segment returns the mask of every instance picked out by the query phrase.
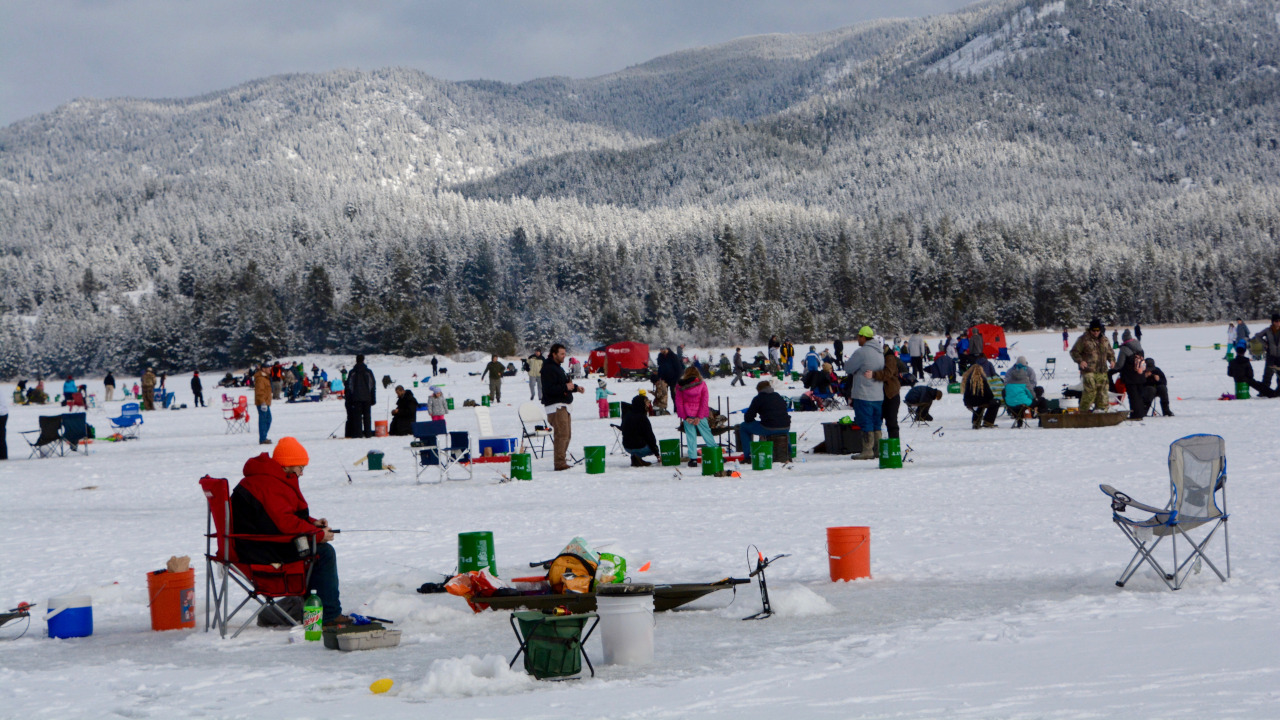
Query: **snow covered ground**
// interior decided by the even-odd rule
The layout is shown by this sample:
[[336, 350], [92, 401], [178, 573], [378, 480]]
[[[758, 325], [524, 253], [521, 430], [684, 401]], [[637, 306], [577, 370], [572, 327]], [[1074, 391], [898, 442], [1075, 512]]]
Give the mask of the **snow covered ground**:
[[[1280, 717], [1280, 538], [1276, 420], [1280, 401], [1219, 402], [1231, 387], [1220, 350], [1183, 348], [1221, 342], [1224, 327], [1148, 328], [1143, 345], [1170, 377], [1176, 416], [1096, 430], [1008, 429], [973, 431], [955, 395], [935, 407], [933, 428], [902, 430], [913, 461], [895, 472], [839, 456], [803, 455], [794, 467], [719, 479], [659, 468], [632, 469], [614, 455], [605, 475], [550, 472], [550, 457], [534, 461], [534, 482], [498, 484], [498, 466], [479, 466], [474, 481], [418, 486], [402, 439], [327, 440], [342, 418], [341, 402], [274, 406], [273, 438], [296, 435], [312, 454], [302, 485], [314, 512], [345, 530], [403, 530], [342, 534], [336, 539], [345, 610], [395, 618], [405, 636], [396, 650], [332, 653], [289, 632], [250, 628], [234, 641], [203, 632], [203, 594], [197, 631], [151, 632], [145, 576], [172, 555], [201, 556], [206, 510], [196, 480], [206, 473], [237, 480], [244, 460], [260, 451], [254, 435], [225, 435], [219, 407], [150, 413], [139, 442], [95, 444], [90, 456], [29, 461], [18, 431], [35, 428], [39, 408], [15, 407], [9, 423], [10, 462], [0, 462], [0, 605], [5, 607], [71, 593], [92, 595], [96, 633], [85, 639], [50, 641], [38, 619], [22, 639], [0, 639], [0, 717], [540, 718], [1013, 717]], [[595, 679], [546, 684], [505, 668], [516, 647], [505, 613], [472, 614], [459, 598], [414, 592], [455, 567], [457, 533], [492, 529], [502, 576], [530, 574], [525, 563], [549, 557], [577, 534], [653, 569], [635, 580], [696, 582], [745, 575], [749, 544], [769, 554], [792, 553], [769, 570], [776, 617], [754, 623], [739, 619], [760, 609], [756, 586], [713, 594], [689, 611], [657, 615], [655, 663], [645, 668], [599, 667]], [[1097, 485], [1106, 481], [1151, 504], [1166, 501], [1168, 443], [1200, 431], [1224, 435], [1230, 462], [1232, 579], [1221, 584], [1207, 568], [1176, 594], [1144, 571], [1121, 590], [1113, 584], [1130, 552]], [[824, 528], [835, 525], [871, 526], [873, 579], [835, 585], [828, 580]], [[1010, 336], [1038, 370], [1051, 355], [1064, 367], [1048, 390], [1076, 380], [1057, 333]], [[588, 395], [575, 410], [573, 449], [612, 442]], [[500, 433], [518, 434], [516, 407], [529, 391], [523, 375], [508, 382], [493, 419]], [[472, 365], [449, 364], [448, 392], [459, 401], [483, 393]], [[430, 371], [425, 363], [374, 357], [370, 367], [401, 382]], [[792, 422], [810, 448], [833, 415], [797, 413]], [[371, 472], [351, 465], [369, 449], [383, 449], [398, 472]], [[753, 392], [714, 379], [711, 392], [743, 406]], [[475, 429], [474, 415], [462, 408], [449, 416], [452, 428]], [[372, 695], [368, 684], [384, 676], [396, 682], [390, 694]], [[674, 420], [655, 419], [658, 437], [674, 437]], [[172, 377], [180, 402], [190, 402], [186, 377]], [[89, 421], [105, 431], [107, 411], [96, 409]], [[625, 400], [639, 385], [613, 382]], [[330, 370], [350, 358], [317, 359]]]

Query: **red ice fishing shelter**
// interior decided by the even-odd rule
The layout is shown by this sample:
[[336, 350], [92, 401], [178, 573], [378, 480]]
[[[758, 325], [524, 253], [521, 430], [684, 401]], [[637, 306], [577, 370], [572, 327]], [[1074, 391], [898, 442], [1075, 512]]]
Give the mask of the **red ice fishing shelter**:
[[645, 371], [649, 363], [649, 346], [644, 343], [625, 341], [596, 349], [591, 352], [586, 363], [587, 372], [598, 372], [607, 367], [607, 377], [613, 378]]
[[970, 333], [980, 333], [983, 339], [983, 353], [989, 359], [1009, 360], [1004, 329], [1000, 326], [992, 324], [978, 324], [970, 327]]

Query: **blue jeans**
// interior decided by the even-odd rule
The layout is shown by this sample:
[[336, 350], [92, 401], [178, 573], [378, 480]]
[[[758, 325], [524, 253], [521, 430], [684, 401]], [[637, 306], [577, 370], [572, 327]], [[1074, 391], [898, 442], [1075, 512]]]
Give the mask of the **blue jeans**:
[[654, 454], [648, 447], [636, 449], [624, 448], [625, 451], [629, 454], [636, 457], [643, 458]]
[[738, 427], [738, 432], [739, 446], [743, 449], [744, 460], [750, 461], [750, 447], [753, 436], [758, 436], [765, 437], [777, 435], [785, 435], [789, 433], [789, 428], [773, 429], [775, 428], [767, 428], [758, 421], [742, 422]]
[[259, 405], [257, 409], [259, 416], [259, 442], [264, 444], [268, 439], [268, 434], [272, 421], [272, 417], [270, 407], [265, 405]]
[[711, 433], [707, 418], [702, 418], [692, 425], [684, 422], [684, 427], [689, 459], [697, 459], [697, 437], [700, 435], [707, 446], [716, 446], [717, 443]]
[[327, 622], [342, 614], [340, 602], [339, 583], [336, 564], [336, 553], [331, 543], [319, 543], [316, 547], [316, 558], [312, 567], [310, 578], [310, 590], [315, 590], [322, 602], [323, 608], [322, 622]]
[[852, 403], [855, 415], [855, 423], [864, 432], [879, 432], [881, 428], [882, 418], [883, 401], [870, 401], [854, 399]]

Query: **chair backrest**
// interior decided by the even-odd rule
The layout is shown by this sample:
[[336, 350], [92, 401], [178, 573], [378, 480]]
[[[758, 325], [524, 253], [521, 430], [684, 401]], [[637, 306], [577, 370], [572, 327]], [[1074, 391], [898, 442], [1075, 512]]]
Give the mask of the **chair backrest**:
[[1195, 517], [1216, 517], [1222, 514], [1217, 505], [1215, 492], [1225, 484], [1226, 474], [1225, 440], [1218, 435], [1198, 434], [1181, 438], [1170, 445], [1169, 463], [1171, 487], [1170, 510], [1177, 515], [1187, 515]]
[[74, 447], [78, 445], [81, 439], [86, 438], [88, 434], [87, 427], [86, 412], [78, 412], [76, 413], [64, 413], [62, 416], [62, 422], [63, 438]]
[[435, 444], [437, 436], [447, 432], [447, 425], [446, 421], [436, 421], [421, 421], [413, 423], [412, 433], [415, 438]]
[[38, 420], [41, 433], [35, 445], [44, 445], [50, 443], [59, 441], [63, 418], [61, 414], [54, 416], [39, 416]]
[[1056, 357], [1050, 357], [1046, 359], [1045, 364], [1046, 367], [1056, 367]]
[[453, 431], [448, 433], [450, 438], [450, 450], [469, 450], [469, 433], [466, 431]]
[[239, 396], [236, 407], [240, 410], [246, 410], [248, 405], [248, 400], [247, 396]]
[[133, 416], [140, 416], [141, 414], [139, 403], [124, 403], [121, 408], [121, 418], [127, 418]]
[[528, 436], [535, 432], [534, 428], [547, 425], [547, 419], [543, 406], [535, 402], [525, 402], [519, 408], [518, 413], [518, 417], [521, 423], [523, 435]]
[[481, 437], [491, 437], [495, 435], [493, 428], [490, 412], [490, 408], [485, 406], [477, 406], [474, 408]]
[[231, 547], [227, 537], [228, 530], [231, 525], [231, 510], [229, 484], [227, 479], [204, 476], [199, 482], [207, 500], [209, 516], [212, 524], [212, 539], [216, 540], [216, 558], [226, 561], [234, 560], [230, 555]]

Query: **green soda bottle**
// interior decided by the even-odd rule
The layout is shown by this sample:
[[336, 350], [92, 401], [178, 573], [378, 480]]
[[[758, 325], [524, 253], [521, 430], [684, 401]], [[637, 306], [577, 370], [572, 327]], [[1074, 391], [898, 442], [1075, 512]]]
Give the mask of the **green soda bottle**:
[[305, 641], [318, 641], [322, 639], [322, 603], [314, 588], [304, 602], [304, 615]]

